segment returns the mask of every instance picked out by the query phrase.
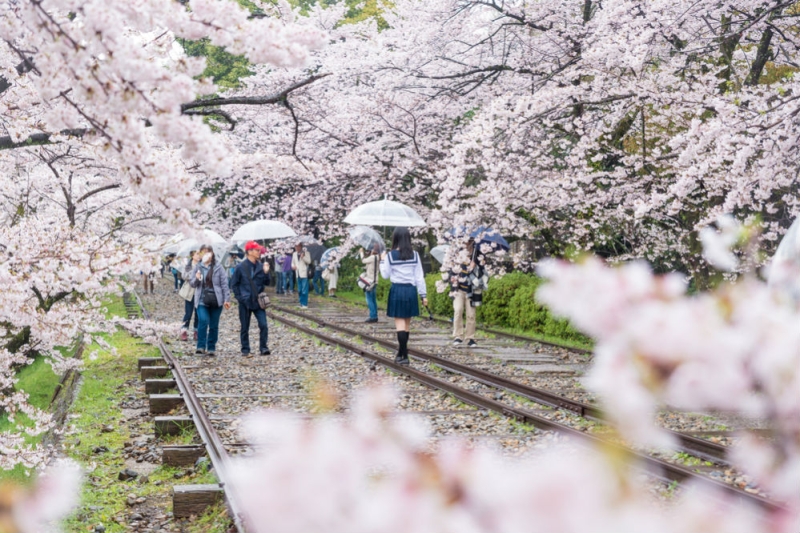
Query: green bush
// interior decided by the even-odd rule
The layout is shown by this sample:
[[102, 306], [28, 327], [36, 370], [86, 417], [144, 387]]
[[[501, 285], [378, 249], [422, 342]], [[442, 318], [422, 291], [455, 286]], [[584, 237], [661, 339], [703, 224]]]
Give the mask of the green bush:
[[478, 320], [485, 324], [506, 327], [516, 327], [516, 320], [511, 319], [509, 313], [509, 304], [514, 295], [519, 288], [529, 285], [538, 285], [541, 281], [534, 275], [515, 272], [499, 278], [490, 278], [488, 290], [483, 295], [483, 300], [477, 314]]
[[518, 328], [527, 331], [532, 331], [543, 335], [590, 344], [591, 342], [588, 338], [573, 328], [567, 320], [554, 317], [546, 307], [535, 300], [535, 293], [542, 280], [537, 278], [535, 283], [520, 286], [509, 301], [507, 309], [509, 317], [513, 317], [508, 326], [514, 328]]
[[[535, 300], [535, 292], [542, 283], [542, 279], [534, 275], [515, 272], [502, 277], [490, 279], [488, 289], [484, 292], [482, 304], [477, 308], [477, 320], [485, 325], [507, 328], [588, 344], [592, 341], [573, 328], [568, 321], [554, 317], [546, 307]], [[430, 308], [433, 313], [440, 316], [453, 316], [453, 305], [447, 289], [443, 294], [436, 291], [436, 282], [442, 279], [439, 272], [427, 274], [426, 279]]]
[[442, 280], [442, 276], [440, 272], [434, 272], [427, 275], [425, 279], [427, 288], [427, 295], [429, 302], [429, 307], [432, 313], [442, 316], [453, 316], [453, 307], [452, 300], [449, 295], [449, 290], [447, 289], [442, 293], [437, 292], [436, 283]]

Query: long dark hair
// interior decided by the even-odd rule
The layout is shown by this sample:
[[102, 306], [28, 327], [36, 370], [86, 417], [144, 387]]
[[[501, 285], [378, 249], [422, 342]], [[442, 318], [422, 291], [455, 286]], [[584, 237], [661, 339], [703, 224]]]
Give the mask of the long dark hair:
[[[213, 286], [213, 275], [216, 265], [216, 255], [213, 249], [210, 245], [202, 245], [199, 250], [201, 253], [208, 252], [212, 253], [212, 259], [208, 267], [209, 269], [207, 277], [206, 275], [205, 284], [207, 286]], [[201, 257], [201, 265], [202, 263], [202, 255]]]
[[411, 237], [409, 231], [406, 227], [396, 227], [392, 235], [392, 250], [399, 250], [399, 260], [409, 260], [414, 257], [414, 253], [411, 242]]

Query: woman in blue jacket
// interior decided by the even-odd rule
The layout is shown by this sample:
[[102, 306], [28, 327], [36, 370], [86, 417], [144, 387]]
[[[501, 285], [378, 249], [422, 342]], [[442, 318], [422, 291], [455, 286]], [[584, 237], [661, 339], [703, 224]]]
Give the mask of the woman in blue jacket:
[[198, 324], [198, 332], [196, 350], [197, 354], [215, 355], [219, 331], [219, 323], [223, 307], [226, 309], [230, 309], [230, 292], [227, 276], [224, 268], [217, 263], [213, 250], [209, 245], [203, 245], [200, 249], [201, 261], [195, 268], [190, 282], [191, 286], [196, 288], [195, 295], [195, 306], [197, 310]]

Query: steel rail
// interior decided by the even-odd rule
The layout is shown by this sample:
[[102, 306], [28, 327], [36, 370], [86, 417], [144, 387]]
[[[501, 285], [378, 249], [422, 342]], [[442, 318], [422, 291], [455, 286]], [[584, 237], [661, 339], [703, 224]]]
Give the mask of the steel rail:
[[[235, 486], [229, 482], [230, 478], [229, 470], [230, 458], [221, 439], [212, 424], [193, 388], [189, 379], [179, 362], [162, 340], [158, 340], [158, 347], [167, 365], [171, 369], [177, 386], [202, 441], [205, 447], [219, 483], [222, 488], [237, 533], [246, 533], [244, 522], [244, 512], [237, 499]], [[143, 304], [137, 292], [133, 293], [145, 319], [150, 319], [149, 313]]]
[[[484, 384], [500, 388], [541, 404], [557, 409], [567, 410], [583, 417], [600, 421], [606, 421], [604, 414], [599, 408], [561, 396], [546, 390], [537, 388], [476, 368], [449, 360], [415, 348], [408, 347], [409, 354], [437, 365], [453, 373], [469, 377]], [[727, 464], [727, 447], [693, 436], [667, 429], [678, 441], [683, 451], [709, 461]], [[358, 335], [363, 339], [390, 349], [396, 349], [398, 344], [357, 331], [296, 310], [279, 306], [272, 306], [277, 309], [349, 335]]]
[[[532, 337], [512, 333], [478, 324], [476, 324], [477, 329], [500, 336], [523, 342], [536, 343], [554, 347], [560, 348], [581, 354], [588, 355], [592, 355], [592, 350], [570, 346], [552, 341], [548, 341]], [[451, 324], [450, 320], [439, 316], [435, 316], [431, 313], [428, 319], [445, 324]], [[350, 304], [358, 306], [364, 305], [356, 302], [341, 302], [345, 304]], [[425, 316], [420, 316], [420, 319], [425, 320]]]
[[771, 511], [784, 510], [783, 505], [758, 495], [749, 493], [736, 487], [696, 473], [686, 468], [658, 459], [616, 443], [584, 432], [540, 416], [528, 410], [505, 404], [431, 376], [408, 366], [395, 364], [393, 360], [370, 351], [363, 347], [324, 333], [310, 327], [268, 311], [267, 315], [283, 324], [318, 338], [331, 345], [339, 346], [431, 387], [451, 394], [463, 402], [493, 411], [518, 421], [542, 429], [559, 432], [579, 441], [636, 459], [648, 473], [665, 482], [682, 481], [690, 479], [706, 487], [720, 491], [727, 497], [737, 501], [750, 503]]

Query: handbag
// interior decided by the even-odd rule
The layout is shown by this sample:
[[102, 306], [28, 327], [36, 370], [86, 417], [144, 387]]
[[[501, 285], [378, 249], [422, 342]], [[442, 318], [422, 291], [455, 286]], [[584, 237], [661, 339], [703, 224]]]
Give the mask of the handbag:
[[266, 309], [270, 304], [270, 300], [269, 296], [265, 293], [257, 293], [255, 285], [253, 281], [253, 277], [249, 276], [248, 278], [250, 282], [253, 294], [257, 294], [257, 302], [260, 309]]
[[179, 291], [179, 295], [185, 300], [189, 301], [193, 299], [195, 290], [190, 284], [189, 282], [185, 282]]

